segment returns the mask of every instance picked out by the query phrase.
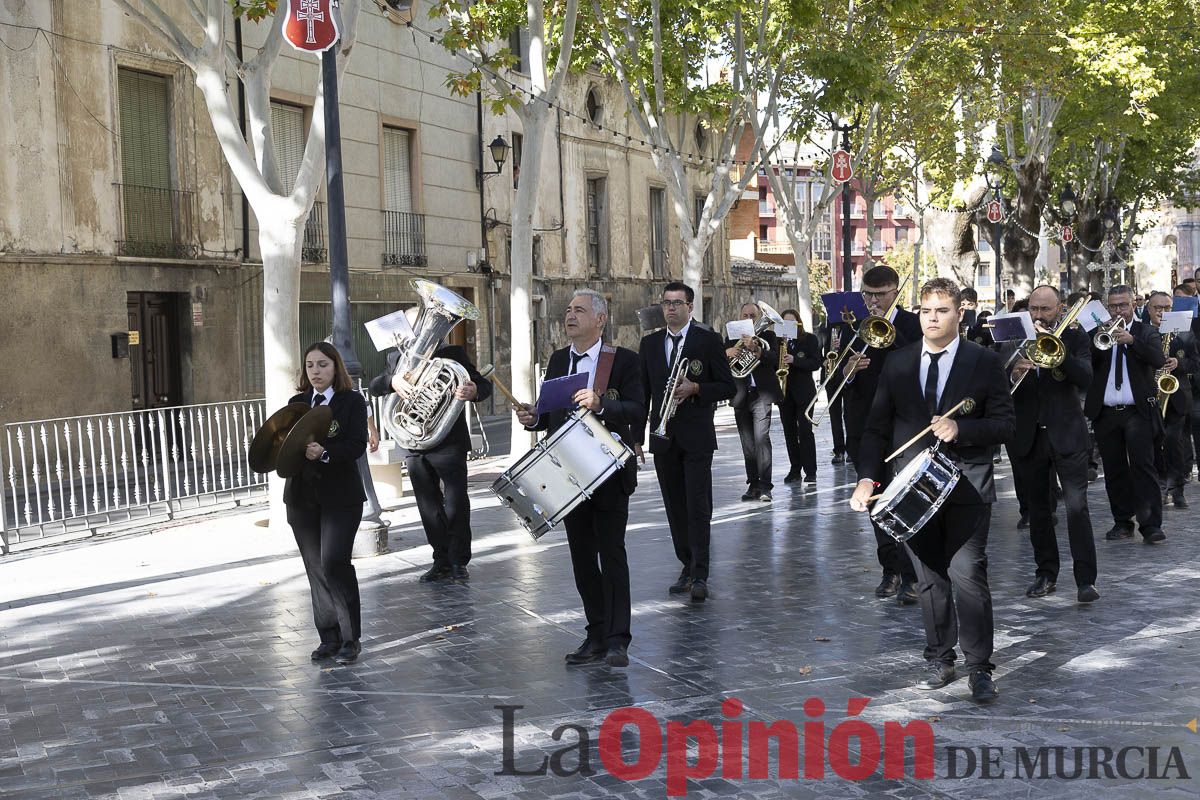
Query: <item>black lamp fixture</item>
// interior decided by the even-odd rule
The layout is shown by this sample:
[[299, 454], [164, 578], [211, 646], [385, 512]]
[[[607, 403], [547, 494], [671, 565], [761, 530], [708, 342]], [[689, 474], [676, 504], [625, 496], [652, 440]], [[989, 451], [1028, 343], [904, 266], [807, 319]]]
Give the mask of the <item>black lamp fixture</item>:
[[987, 165], [994, 167], [1001, 167], [1007, 165], [1008, 161], [999, 147], [994, 144], [991, 149], [991, 152], [986, 161]]
[[1059, 196], [1060, 206], [1063, 213], [1067, 218], [1073, 217], [1077, 207], [1076, 202], [1077, 198], [1070, 183], [1065, 183], [1063, 188]]
[[1107, 202], [1107, 206], [1102, 216], [1102, 223], [1107, 233], [1112, 233], [1118, 228], [1119, 220], [1116, 209], [1116, 201], [1111, 199]]
[[497, 168], [493, 171], [477, 171], [477, 182], [481, 185], [484, 180], [489, 177], [500, 174], [508, 157], [511, 147], [503, 137], [498, 135], [489, 145], [488, 148]]

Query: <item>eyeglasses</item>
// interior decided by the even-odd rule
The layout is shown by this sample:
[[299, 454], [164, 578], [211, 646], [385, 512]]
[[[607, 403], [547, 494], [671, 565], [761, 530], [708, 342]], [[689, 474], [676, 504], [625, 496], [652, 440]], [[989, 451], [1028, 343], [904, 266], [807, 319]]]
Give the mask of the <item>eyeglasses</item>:
[[1108, 307], [1111, 309], [1120, 310], [1128, 309], [1132, 308], [1132, 303], [1128, 302], [1122, 303], [1109, 303]]
[[896, 289], [888, 289], [882, 291], [874, 292], [863, 290], [861, 293], [865, 299], [872, 300], [877, 300], [885, 298], [889, 295], [899, 290]]
[[690, 305], [692, 304], [685, 300], [661, 300], [660, 306], [665, 309], [676, 308]]

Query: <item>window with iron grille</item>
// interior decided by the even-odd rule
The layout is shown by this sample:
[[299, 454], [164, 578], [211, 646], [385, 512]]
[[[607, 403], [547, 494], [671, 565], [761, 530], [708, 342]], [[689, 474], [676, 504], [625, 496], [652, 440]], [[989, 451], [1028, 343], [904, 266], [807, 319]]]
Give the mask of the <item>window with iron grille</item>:
[[384, 249], [384, 265], [401, 265], [418, 266], [426, 264], [424, 233], [424, 216], [414, 212], [415, 204], [412, 159], [413, 133], [408, 129], [393, 127], [383, 127]]
[[[281, 184], [284, 192], [289, 195], [293, 190], [303, 158], [307, 134], [304, 108], [276, 101], [271, 101], [271, 132]], [[324, 203], [316, 200], [306, 221], [301, 260], [312, 263], [326, 262], [328, 254], [325, 238], [326, 232]]]
[[650, 241], [652, 276], [656, 278], [667, 278], [667, 222], [666, 189], [659, 187], [651, 187], [649, 191]]
[[608, 232], [607, 183], [604, 177], [587, 178], [586, 185], [587, 247], [588, 270], [594, 275], [608, 275]]

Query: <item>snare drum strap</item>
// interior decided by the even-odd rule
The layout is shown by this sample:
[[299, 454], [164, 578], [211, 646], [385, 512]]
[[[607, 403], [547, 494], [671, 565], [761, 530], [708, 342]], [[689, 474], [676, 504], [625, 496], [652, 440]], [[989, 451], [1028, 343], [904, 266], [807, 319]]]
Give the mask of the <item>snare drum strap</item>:
[[597, 363], [593, 384], [593, 391], [602, 398], [607, 390], [615, 356], [616, 348], [605, 343], [601, 348]]

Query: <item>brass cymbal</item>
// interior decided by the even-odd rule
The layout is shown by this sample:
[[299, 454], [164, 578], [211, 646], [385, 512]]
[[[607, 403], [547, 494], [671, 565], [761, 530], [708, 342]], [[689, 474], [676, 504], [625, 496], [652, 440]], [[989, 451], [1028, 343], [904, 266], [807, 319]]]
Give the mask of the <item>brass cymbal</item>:
[[328, 405], [320, 405], [307, 412], [291, 429], [280, 448], [277, 461], [277, 473], [284, 478], [290, 478], [300, 474], [307, 462], [305, 452], [307, 445], [313, 442], [324, 444], [327, 439], [332, 418], [332, 411]]
[[250, 468], [257, 473], [268, 473], [275, 470], [280, 449], [287, 435], [295, 424], [311, 409], [307, 402], [296, 402], [285, 406], [274, 413], [265, 421], [255, 435], [249, 448], [248, 459]]

